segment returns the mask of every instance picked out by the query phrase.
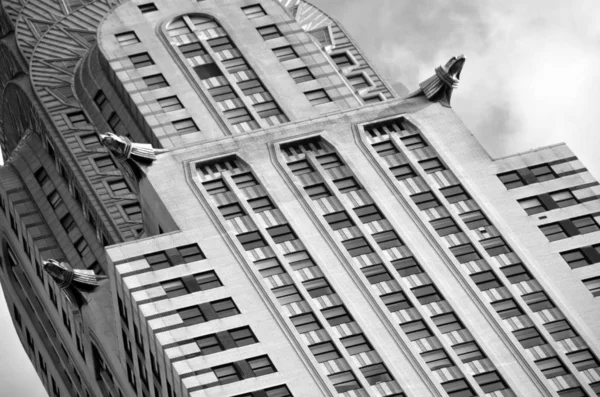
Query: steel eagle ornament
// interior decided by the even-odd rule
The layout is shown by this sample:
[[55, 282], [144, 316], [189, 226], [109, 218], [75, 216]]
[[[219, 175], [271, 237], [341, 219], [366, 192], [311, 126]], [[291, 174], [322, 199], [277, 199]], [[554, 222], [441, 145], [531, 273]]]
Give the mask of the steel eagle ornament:
[[443, 106], [450, 107], [450, 102], [453, 91], [458, 85], [460, 79], [460, 75], [466, 59], [463, 54], [450, 59], [444, 66], [440, 66], [435, 69], [435, 75], [420, 83], [420, 89], [408, 96], [408, 98], [416, 97], [424, 95], [432, 102], [440, 102]]
[[156, 155], [167, 151], [168, 150], [154, 148], [152, 145], [143, 143], [136, 143], [125, 137], [117, 135], [111, 132], [107, 132], [99, 135], [103, 145], [108, 148], [118, 161], [130, 168], [133, 174], [137, 179], [141, 179], [146, 172], [147, 168], [157, 159]]
[[57, 284], [62, 291], [68, 301], [79, 309], [88, 302], [87, 293], [91, 292], [98, 287], [98, 280], [106, 278], [106, 276], [97, 276], [93, 270], [73, 269], [67, 262], [59, 262], [53, 259], [43, 260], [43, 268]]

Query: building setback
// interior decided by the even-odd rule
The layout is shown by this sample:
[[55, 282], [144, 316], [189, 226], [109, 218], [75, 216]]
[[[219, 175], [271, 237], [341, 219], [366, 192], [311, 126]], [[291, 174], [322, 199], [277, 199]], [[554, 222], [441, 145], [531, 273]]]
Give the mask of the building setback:
[[[400, 96], [377, 72], [336, 21], [304, 0], [157, 0], [107, 1], [1, 0], [0, 8], [0, 144], [5, 163], [0, 169], [0, 281], [20, 340], [50, 396], [229, 397], [427, 397], [600, 396], [600, 185], [563, 143], [493, 160], [452, 111], [449, 100], [465, 59], [459, 56], [435, 70], [416, 93]], [[68, 276], [62, 280], [45, 264], [53, 258], [68, 274], [98, 276], [98, 287], [81, 290]]]

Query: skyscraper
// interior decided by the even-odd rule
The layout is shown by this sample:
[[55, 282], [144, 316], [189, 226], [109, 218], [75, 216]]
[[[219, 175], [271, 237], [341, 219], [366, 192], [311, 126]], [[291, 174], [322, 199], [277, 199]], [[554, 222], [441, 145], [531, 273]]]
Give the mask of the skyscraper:
[[94, 1], [2, 0], [0, 11], [0, 141], [6, 165], [0, 169], [0, 223], [2, 251], [0, 278], [21, 341], [51, 396], [187, 396], [252, 397], [547, 396], [574, 397], [600, 395], [600, 315], [600, 186], [567, 147], [559, 145], [492, 160], [451, 109], [451, 98], [465, 60], [459, 55], [434, 70], [418, 91], [401, 98], [375, 70], [337, 22], [306, 1], [244, 0]]

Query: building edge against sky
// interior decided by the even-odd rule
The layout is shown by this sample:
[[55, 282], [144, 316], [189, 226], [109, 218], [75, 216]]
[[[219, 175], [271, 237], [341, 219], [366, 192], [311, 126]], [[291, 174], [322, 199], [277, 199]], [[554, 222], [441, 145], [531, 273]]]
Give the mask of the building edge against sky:
[[[247, 0], [76, 2], [2, 0], [0, 7], [0, 144], [6, 165], [0, 168], [0, 280], [19, 337], [50, 396], [228, 396], [232, 397], [395, 396], [551, 396], [572, 397], [600, 395], [599, 330], [600, 262], [600, 186], [564, 144], [492, 160], [450, 108], [450, 97], [464, 61], [460, 56], [434, 71], [418, 92], [403, 99], [377, 72], [336, 21], [305, 1]], [[98, 276], [98, 286], [80, 294], [75, 281], [56, 278], [43, 268], [50, 258], [66, 264], [68, 274]], [[99, 138], [107, 130], [119, 136]]]

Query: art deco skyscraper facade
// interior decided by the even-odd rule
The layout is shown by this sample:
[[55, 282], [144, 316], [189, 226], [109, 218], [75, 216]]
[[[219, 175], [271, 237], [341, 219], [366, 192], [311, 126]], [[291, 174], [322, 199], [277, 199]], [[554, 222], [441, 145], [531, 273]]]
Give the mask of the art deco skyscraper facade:
[[[304, 0], [135, 0], [129, 1], [3, 0], [0, 9], [0, 139], [6, 166], [0, 168], [1, 281], [20, 339], [50, 396], [231, 397], [307, 397], [548, 396], [575, 397], [600, 395], [600, 186], [566, 146], [559, 145], [492, 160], [449, 107], [450, 96], [465, 59], [459, 57], [435, 71], [414, 95], [402, 99], [373, 68], [337, 22]], [[52, 258], [81, 273], [87, 268], [99, 276], [99, 287], [83, 292], [88, 300], [80, 306], [61, 292], [77, 289], [75, 281], [50, 277], [42, 264]], [[99, 134], [108, 130], [119, 136], [101, 140]]]

